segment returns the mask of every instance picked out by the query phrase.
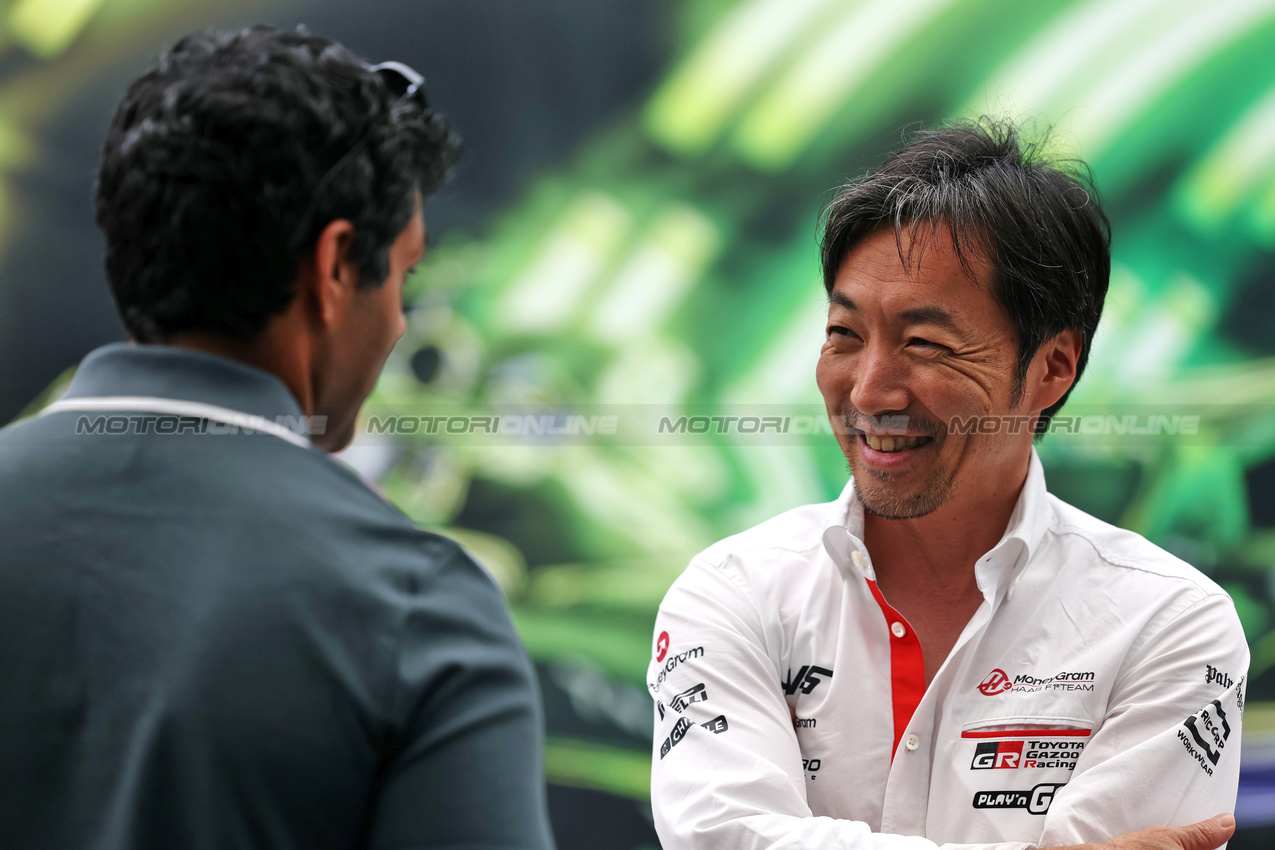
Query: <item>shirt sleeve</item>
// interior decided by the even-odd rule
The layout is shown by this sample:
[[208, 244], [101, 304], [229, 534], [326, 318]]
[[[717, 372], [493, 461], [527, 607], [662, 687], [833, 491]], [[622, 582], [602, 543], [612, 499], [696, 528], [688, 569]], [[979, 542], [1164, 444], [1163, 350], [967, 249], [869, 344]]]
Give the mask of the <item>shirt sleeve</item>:
[[[655, 702], [655, 730], [652, 759], [652, 802], [655, 824], [664, 850], [934, 850], [938, 845], [924, 837], [874, 833], [867, 823], [814, 816], [806, 800], [801, 753], [779, 682], [778, 659], [770, 653], [779, 636], [769, 634], [743, 581], [727, 566], [716, 566], [696, 560], [670, 590], [660, 608], [655, 627], [655, 653], [648, 670], [648, 689]], [[1028, 845], [1017, 843], [960, 846], [985, 850], [1020, 850]]]
[[1180, 826], [1234, 810], [1239, 778], [1241, 726], [1249, 651], [1231, 599], [1217, 592], [1187, 607], [1139, 648], [1131, 652], [1110, 699], [1107, 714], [1081, 755], [1070, 782], [1056, 791], [1040, 842], [1042, 846], [1103, 841], [1113, 836], [1154, 826]]
[[532, 666], [515, 632], [499, 589], [471, 559], [456, 547], [449, 545], [440, 568], [401, 584], [396, 602], [401, 612], [401, 635], [389, 700], [391, 724], [382, 748], [382, 779], [373, 810], [367, 847], [380, 850], [445, 847], [449, 850], [551, 850], [554, 846], [548, 821], [542, 760], [543, 732], [539, 695]]

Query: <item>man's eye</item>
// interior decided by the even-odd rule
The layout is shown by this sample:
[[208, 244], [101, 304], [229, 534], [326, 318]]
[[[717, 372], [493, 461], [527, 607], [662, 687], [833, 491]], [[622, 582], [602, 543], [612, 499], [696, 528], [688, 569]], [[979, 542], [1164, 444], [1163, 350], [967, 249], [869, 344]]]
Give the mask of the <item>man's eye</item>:
[[857, 334], [847, 328], [842, 326], [830, 325], [827, 329], [827, 337], [840, 336], [850, 338], [857, 338]]
[[925, 338], [914, 337], [909, 340], [908, 345], [934, 349], [937, 350], [946, 350], [947, 347], [939, 343], [924, 339]]

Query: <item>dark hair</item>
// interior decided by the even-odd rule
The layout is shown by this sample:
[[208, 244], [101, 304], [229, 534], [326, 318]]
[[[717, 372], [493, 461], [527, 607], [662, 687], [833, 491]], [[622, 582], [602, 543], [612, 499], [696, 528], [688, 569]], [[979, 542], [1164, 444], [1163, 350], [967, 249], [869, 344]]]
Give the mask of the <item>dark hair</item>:
[[[1079, 330], [1083, 341], [1075, 380], [1083, 373], [1103, 306], [1110, 276], [1110, 226], [1086, 165], [1077, 161], [1050, 160], [1044, 155], [1048, 132], [1031, 144], [1022, 143], [1013, 123], [988, 118], [916, 133], [877, 170], [842, 187], [824, 215], [821, 255], [825, 288], [831, 293], [843, 257], [863, 238], [880, 226], [892, 226], [905, 265], [903, 232], [911, 224], [945, 227], [964, 270], [971, 272], [971, 256], [987, 259], [992, 268], [992, 293], [1014, 324], [1018, 342], [1015, 399], [1021, 398], [1028, 365], [1043, 343], [1065, 329]], [[1040, 430], [1064, 403], [1071, 390], [1041, 415]], [[910, 252], [920, 244], [914, 229]]]
[[[131, 335], [141, 342], [158, 342], [178, 332], [200, 330], [244, 341], [257, 337], [269, 318], [287, 307], [300, 260], [330, 221], [344, 217], [355, 226], [350, 258], [359, 268], [359, 286], [378, 286], [388, 274], [388, 250], [412, 217], [417, 201], [436, 190], [450, 175], [459, 141], [446, 119], [410, 99], [398, 101], [381, 78], [345, 47], [307, 32], [255, 27], [232, 33], [203, 31], [182, 38], [131, 84], [117, 110], [104, 143], [96, 190], [96, 219], [106, 238], [106, 272], [121, 318]], [[353, 151], [353, 155], [325, 179], [325, 174]]]

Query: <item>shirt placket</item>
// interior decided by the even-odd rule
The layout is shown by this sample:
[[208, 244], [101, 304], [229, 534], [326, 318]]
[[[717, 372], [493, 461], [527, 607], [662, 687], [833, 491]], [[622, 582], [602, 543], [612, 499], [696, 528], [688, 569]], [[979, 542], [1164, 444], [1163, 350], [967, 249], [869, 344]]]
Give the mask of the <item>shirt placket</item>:
[[[969, 622], [927, 689], [924, 679], [924, 661], [919, 642], [911, 625], [885, 599], [875, 582], [875, 575], [865, 549], [857, 547], [850, 558], [864, 573], [871, 592], [886, 622], [890, 635], [893, 712], [895, 724], [895, 745], [883, 803], [881, 832], [909, 835], [925, 835], [929, 818], [929, 797], [935, 747], [936, 723], [935, 706], [952, 688], [960, 658], [976, 644], [991, 618], [996, 599], [996, 586], [987, 576], [1002, 553], [994, 551], [980, 561], [980, 587], [984, 592], [984, 600]], [[944, 728], [960, 730], [959, 722], [944, 724]]]

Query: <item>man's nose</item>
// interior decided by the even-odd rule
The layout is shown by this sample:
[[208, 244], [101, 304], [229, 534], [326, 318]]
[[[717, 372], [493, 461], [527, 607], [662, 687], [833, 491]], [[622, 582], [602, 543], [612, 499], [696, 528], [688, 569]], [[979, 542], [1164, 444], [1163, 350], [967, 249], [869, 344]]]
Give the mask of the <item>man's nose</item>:
[[863, 350], [855, 365], [850, 401], [854, 406], [867, 415], [877, 415], [889, 411], [903, 411], [909, 406], [910, 396], [906, 383], [906, 368], [898, 354], [881, 346], [870, 345]]

